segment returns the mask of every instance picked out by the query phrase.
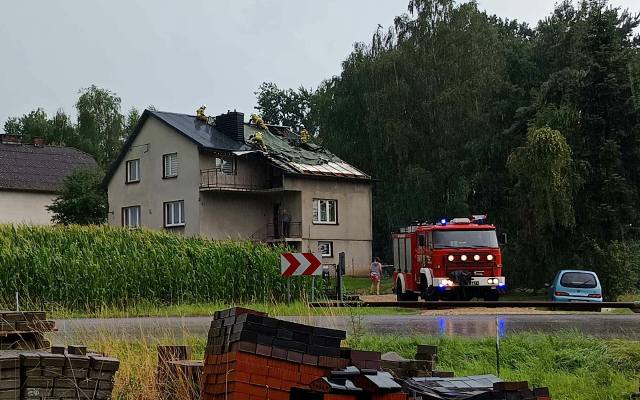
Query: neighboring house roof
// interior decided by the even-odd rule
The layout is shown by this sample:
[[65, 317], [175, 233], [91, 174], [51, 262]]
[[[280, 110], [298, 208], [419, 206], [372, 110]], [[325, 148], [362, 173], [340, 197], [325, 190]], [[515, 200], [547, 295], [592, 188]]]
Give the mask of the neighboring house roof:
[[262, 131], [263, 137], [266, 147], [266, 151], [259, 146], [251, 143], [251, 137], [259, 130], [255, 125], [244, 123], [244, 143], [234, 139], [214, 127], [197, 119], [196, 116], [176, 113], [145, 110], [142, 115], [133, 133], [129, 136], [116, 160], [111, 166], [105, 177], [104, 184], [108, 184], [118, 166], [123, 160], [129, 148], [149, 117], [154, 117], [194, 143], [202, 150], [222, 151], [232, 153], [238, 156], [244, 156], [248, 154], [263, 156], [269, 162], [289, 174], [334, 177], [367, 180], [372, 178], [320, 146], [310, 143], [301, 143], [298, 136], [288, 127], [269, 125], [269, 132]]
[[94, 168], [98, 165], [91, 156], [75, 148], [51, 146], [39, 146], [16, 144], [0, 144], [0, 190], [56, 192], [62, 188], [64, 179], [77, 170]]

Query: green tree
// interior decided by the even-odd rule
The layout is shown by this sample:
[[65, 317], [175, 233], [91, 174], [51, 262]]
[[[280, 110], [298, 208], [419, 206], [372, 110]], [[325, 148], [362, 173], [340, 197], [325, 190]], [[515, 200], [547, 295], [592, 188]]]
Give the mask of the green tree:
[[304, 127], [312, 134], [317, 133], [317, 125], [314, 118], [312, 103], [313, 99], [313, 93], [301, 86], [297, 91], [290, 89], [282, 90], [275, 84], [266, 82], [261, 84], [256, 94], [257, 98], [257, 104], [256, 109], [267, 123], [281, 125], [290, 126], [296, 129]]
[[[640, 239], [640, 90], [640, 36], [634, 34], [640, 23], [639, 17], [609, 5], [607, 0], [564, 1], [534, 27], [488, 15], [478, 9], [475, 2], [458, 3], [452, 0], [410, 0], [407, 14], [398, 16], [388, 30], [378, 27], [369, 43], [358, 43], [343, 63], [340, 75], [327, 79], [314, 91], [308, 104], [317, 128], [318, 140], [336, 154], [378, 179], [374, 196], [374, 251], [390, 260], [389, 232], [410, 222], [480, 212], [488, 213], [492, 222], [511, 236], [503, 258], [510, 284], [540, 287], [558, 268], [575, 267], [598, 269], [612, 242], [628, 243]], [[257, 101], [267, 118], [283, 120], [281, 109], [296, 109], [287, 104], [296, 92], [264, 84]]]
[[572, 184], [573, 180], [571, 150], [565, 139], [559, 131], [548, 128], [531, 128], [528, 133], [525, 146], [515, 149], [508, 158], [507, 164], [510, 171], [516, 178], [516, 183], [513, 189], [522, 200], [523, 206], [530, 211], [529, 215], [533, 218], [533, 225], [539, 230], [552, 229], [557, 227], [566, 228], [572, 228], [575, 224], [575, 219], [573, 207]]
[[106, 222], [108, 209], [107, 195], [102, 185], [102, 181], [104, 174], [99, 170], [80, 170], [65, 178], [63, 187], [58, 196], [47, 209], [53, 213], [52, 222], [66, 225], [73, 224], [87, 225], [92, 224], [101, 224]]
[[105, 168], [114, 160], [126, 137], [125, 126], [125, 118], [121, 112], [121, 99], [111, 91], [93, 86], [82, 90], [76, 105], [78, 115], [77, 130], [80, 148], [93, 155], [101, 167]]

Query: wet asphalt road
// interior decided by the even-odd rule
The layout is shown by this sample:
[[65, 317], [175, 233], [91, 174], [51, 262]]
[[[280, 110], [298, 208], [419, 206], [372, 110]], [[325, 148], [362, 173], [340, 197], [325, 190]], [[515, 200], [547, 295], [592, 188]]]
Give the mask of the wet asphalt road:
[[[640, 340], [640, 315], [580, 314], [559, 314], [555, 315], [477, 315], [431, 316], [412, 315], [345, 317], [282, 317], [285, 319], [320, 326], [342, 329], [352, 332], [356, 329], [366, 332], [385, 333], [389, 334], [398, 333], [406, 334], [413, 333], [432, 335], [467, 336], [474, 337], [495, 336], [497, 331], [503, 336], [525, 331], [550, 333], [565, 330], [572, 330], [597, 337], [633, 339]], [[162, 338], [180, 339], [186, 336], [205, 337], [212, 317], [163, 317], [157, 318], [74, 319], [57, 321], [58, 333], [53, 337], [54, 342], [69, 343], [98, 335], [132, 339], [143, 338], [147, 339]]]

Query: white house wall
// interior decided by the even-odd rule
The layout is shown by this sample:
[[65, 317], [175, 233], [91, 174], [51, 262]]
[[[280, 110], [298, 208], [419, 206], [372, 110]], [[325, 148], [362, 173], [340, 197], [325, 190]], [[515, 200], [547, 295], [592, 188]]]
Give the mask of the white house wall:
[[[130, 149], [113, 175], [108, 187], [109, 209], [108, 222], [113, 225], [122, 225], [122, 207], [141, 205], [141, 223], [143, 227], [154, 229], [164, 229], [164, 202], [184, 200], [185, 208], [185, 228], [171, 228], [174, 232], [194, 235], [199, 233], [200, 225], [199, 189], [200, 181], [198, 146], [153, 117], [149, 117], [132, 144]], [[178, 163], [178, 177], [167, 179], [163, 178], [163, 154], [177, 153]], [[140, 183], [126, 184], [126, 161], [140, 158]]]
[[29, 192], [17, 191], [0, 191], [0, 224], [18, 224], [41, 225], [48, 225], [52, 224], [51, 220], [52, 214], [45, 208], [53, 202], [57, 195], [50, 193]]

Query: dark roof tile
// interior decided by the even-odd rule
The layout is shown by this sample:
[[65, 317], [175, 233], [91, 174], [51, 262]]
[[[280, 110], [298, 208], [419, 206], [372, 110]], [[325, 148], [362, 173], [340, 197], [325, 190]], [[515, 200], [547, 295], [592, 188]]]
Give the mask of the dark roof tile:
[[91, 169], [97, 166], [95, 160], [89, 155], [75, 148], [50, 146], [41, 147], [30, 145], [0, 144], [0, 190], [15, 190], [57, 192], [62, 188], [64, 178], [70, 175], [78, 169]]

